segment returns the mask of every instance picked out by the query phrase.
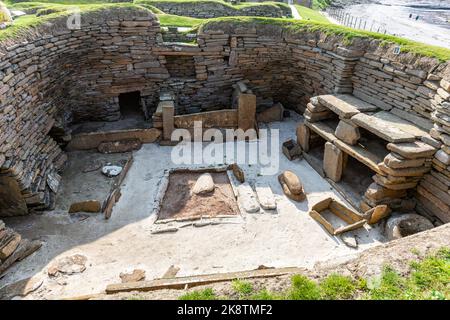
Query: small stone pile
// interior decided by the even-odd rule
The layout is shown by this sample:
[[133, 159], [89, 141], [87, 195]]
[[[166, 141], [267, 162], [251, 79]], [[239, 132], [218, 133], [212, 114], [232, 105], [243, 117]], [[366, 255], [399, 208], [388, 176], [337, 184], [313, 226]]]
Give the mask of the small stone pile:
[[38, 241], [30, 241], [26, 239], [22, 239], [21, 235], [10, 228], [7, 228], [4, 222], [0, 219], [0, 275], [7, 269], [15, 262], [23, 259], [41, 247], [41, 243]]

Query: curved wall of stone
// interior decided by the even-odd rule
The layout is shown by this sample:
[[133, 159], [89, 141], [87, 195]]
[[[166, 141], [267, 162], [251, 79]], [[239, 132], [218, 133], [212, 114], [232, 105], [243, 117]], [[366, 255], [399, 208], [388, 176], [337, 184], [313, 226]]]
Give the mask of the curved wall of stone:
[[[99, 120], [117, 120], [120, 116], [118, 97], [120, 93], [140, 91], [145, 105], [144, 110], [149, 117], [156, 106], [160, 90], [169, 89], [177, 94], [177, 114], [188, 113], [193, 109], [207, 111], [231, 107], [232, 85], [241, 80], [249, 80], [249, 87], [257, 94], [259, 107], [277, 100], [292, 109], [303, 112], [310, 97], [327, 93], [354, 93], [357, 97], [390, 111], [431, 131], [433, 137], [428, 142], [449, 155], [449, 82], [450, 66], [433, 59], [406, 54], [395, 55], [391, 46], [381, 46], [378, 40], [356, 39], [349, 45], [341, 37], [326, 35], [320, 32], [293, 31], [278, 25], [235, 22], [211, 22], [200, 29], [198, 36], [198, 46], [163, 43], [158, 21], [148, 10], [132, 8], [112, 8], [82, 15], [82, 28], [78, 30], [67, 30], [64, 17], [38, 28], [25, 37], [0, 46], [0, 177], [7, 177], [22, 200], [22, 211], [3, 210], [2, 215], [25, 214], [24, 203], [30, 207], [40, 208], [51, 207], [54, 195], [51, 182], [57, 171], [63, 168], [66, 157], [56, 141], [67, 133], [66, 129], [71, 122]], [[439, 192], [448, 193], [450, 177], [449, 164], [442, 154], [436, 159], [431, 175], [440, 177]], [[446, 210], [450, 204], [444, 197], [428, 202], [430, 186], [426, 184], [419, 189], [418, 198], [424, 211]], [[193, 74], [187, 76], [182, 70], [193, 68]]]
[[267, 17], [280, 18], [283, 16], [291, 16], [292, 14], [289, 8], [284, 8], [271, 4], [260, 4], [235, 8], [233, 6], [223, 3], [215, 1], [195, 1], [187, 2], [165, 1], [149, 1], [148, 3], [168, 14], [198, 18], [211, 18], [233, 16], [254, 16]]

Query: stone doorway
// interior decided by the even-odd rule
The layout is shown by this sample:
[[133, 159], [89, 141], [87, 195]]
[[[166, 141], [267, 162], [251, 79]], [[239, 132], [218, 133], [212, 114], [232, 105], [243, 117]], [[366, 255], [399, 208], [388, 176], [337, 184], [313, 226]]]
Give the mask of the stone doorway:
[[144, 118], [144, 114], [142, 109], [141, 100], [141, 91], [134, 91], [132, 92], [123, 93], [119, 95], [119, 103], [120, 111], [122, 119], [135, 118]]

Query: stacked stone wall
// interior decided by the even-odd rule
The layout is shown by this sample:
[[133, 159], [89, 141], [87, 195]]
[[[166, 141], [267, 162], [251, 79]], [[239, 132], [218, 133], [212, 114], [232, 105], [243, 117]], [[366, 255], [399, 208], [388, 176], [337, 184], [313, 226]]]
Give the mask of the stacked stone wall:
[[291, 12], [289, 8], [284, 8], [270, 4], [261, 4], [236, 8], [235, 8], [230, 5], [215, 1], [191, 1], [187, 2], [165, 1], [151, 1], [150, 4], [168, 14], [198, 18], [211, 18], [231, 16], [256, 16], [265, 17], [280, 18], [283, 16], [291, 17]]
[[[347, 43], [340, 37], [317, 32], [287, 30], [279, 25], [234, 22], [217, 22], [208, 24], [199, 31], [196, 45], [168, 44], [163, 42], [158, 20], [150, 12], [143, 9], [116, 8], [83, 16], [81, 30], [67, 31], [64, 18], [38, 30], [38, 34], [10, 43], [2, 43], [0, 51], [0, 116], [1, 122], [0, 143], [0, 174], [15, 178], [29, 207], [51, 205], [54, 194], [49, 185], [48, 177], [62, 168], [65, 157], [58, 143], [69, 134], [68, 127], [69, 123], [95, 120], [112, 121], [120, 118], [119, 93], [140, 91], [146, 116], [150, 117], [156, 108], [160, 91], [172, 91], [176, 97], [176, 115], [182, 114], [231, 108], [233, 84], [244, 79], [258, 98], [258, 111], [277, 102], [282, 102], [284, 106], [302, 114], [310, 97], [330, 93], [352, 93], [361, 99], [394, 113], [427, 129], [433, 126], [432, 137], [425, 137], [426, 142], [442, 150], [436, 158], [436, 171], [448, 178], [448, 165], [443, 159], [442, 152], [448, 154], [448, 89], [446, 85], [450, 73], [447, 64], [431, 59], [407, 54], [393, 55], [391, 47], [380, 47], [378, 42], [362, 39]], [[195, 72], [181, 78], [171, 77], [166, 65], [168, 56], [174, 64], [178, 55], [182, 61], [192, 61]]]

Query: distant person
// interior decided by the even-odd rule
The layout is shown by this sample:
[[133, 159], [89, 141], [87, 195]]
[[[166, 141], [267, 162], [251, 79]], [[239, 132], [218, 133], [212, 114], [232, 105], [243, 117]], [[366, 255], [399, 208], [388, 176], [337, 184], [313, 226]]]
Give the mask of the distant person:
[[409, 14], [409, 18], [412, 18], [412, 14], [413, 13]]
[[419, 16], [416, 16], [416, 20], [415, 18], [416, 21], [419, 20]]

